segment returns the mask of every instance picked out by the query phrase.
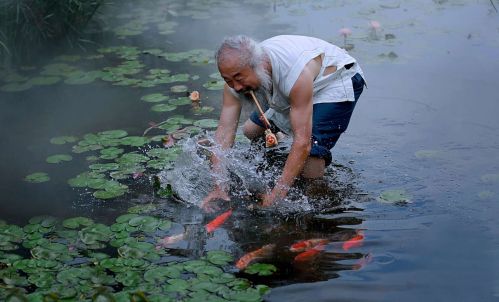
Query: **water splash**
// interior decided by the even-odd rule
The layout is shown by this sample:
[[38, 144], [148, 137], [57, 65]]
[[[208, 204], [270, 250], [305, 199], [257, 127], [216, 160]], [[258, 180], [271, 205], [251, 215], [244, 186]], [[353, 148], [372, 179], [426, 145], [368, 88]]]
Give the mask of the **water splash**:
[[[279, 148], [267, 151], [259, 144], [253, 144], [246, 140], [237, 140], [233, 148], [223, 151], [216, 145], [212, 134], [209, 133], [184, 140], [182, 146], [183, 152], [177, 159], [173, 170], [160, 172], [159, 176], [162, 183], [170, 184], [177, 197], [190, 204], [200, 206], [202, 201], [213, 189], [216, 183], [225, 185], [229, 190], [232, 201], [241, 202], [257, 203], [259, 195], [269, 191], [282, 172], [283, 165], [290, 147], [290, 142], [281, 144]], [[271, 209], [283, 213], [312, 210], [307, 198], [301, 191], [293, 189], [287, 198]], [[220, 160], [224, 173], [216, 173], [210, 167], [210, 155], [215, 153]]]

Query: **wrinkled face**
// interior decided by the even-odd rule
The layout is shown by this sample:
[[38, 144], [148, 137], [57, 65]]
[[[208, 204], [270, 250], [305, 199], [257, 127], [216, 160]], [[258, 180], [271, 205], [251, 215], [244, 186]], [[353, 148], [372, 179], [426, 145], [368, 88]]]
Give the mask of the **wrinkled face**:
[[255, 71], [249, 66], [241, 66], [237, 56], [232, 56], [227, 58], [218, 66], [220, 74], [228, 85], [230, 87], [239, 93], [245, 93], [251, 90], [257, 90], [261, 84], [259, 79]]

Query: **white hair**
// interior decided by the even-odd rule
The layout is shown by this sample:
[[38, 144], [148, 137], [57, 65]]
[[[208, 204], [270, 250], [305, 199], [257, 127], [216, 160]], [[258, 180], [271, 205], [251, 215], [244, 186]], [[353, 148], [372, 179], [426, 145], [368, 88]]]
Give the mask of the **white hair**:
[[225, 37], [224, 39], [215, 53], [215, 57], [216, 61], [219, 66], [226, 59], [228, 54], [236, 52], [239, 57], [240, 66], [248, 66], [254, 69], [256, 67], [260, 65], [265, 61], [266, 55], [263, 49], [258, 42], [251, 38], [247, 36], [243, 35], [236, 35], [238, 36]]

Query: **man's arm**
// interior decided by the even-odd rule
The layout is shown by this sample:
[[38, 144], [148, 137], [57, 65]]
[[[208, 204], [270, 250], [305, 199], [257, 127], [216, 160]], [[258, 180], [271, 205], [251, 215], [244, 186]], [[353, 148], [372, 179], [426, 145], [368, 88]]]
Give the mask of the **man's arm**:
[[284, 198], [287, 194], [289, 189], [293, 184], [296, 177], [300, 174], [309, 155], [311, 147], [313, 100], [313, 81], [320, 69], [320, 62], [313, 60], [307, 64], [292, 88], [290, 94], [290, 121], [294, 136], [290, 152], [288, 156], [281, 176], [270, 193], [263, 198], [263, 206], [269, 206], [277, 200]]
[[[242, 106], [240, 101], [230, 92], [230, 89], [226, 83], [224, 86], [222, 109], [217, 129], [215, 133], [215, 141], [218, 147], [220, 147], [222, 151], [226, 150], [232, 146], [234, 142]], [[208, 211], [214, 210], [210, 206], [210, 201], [217, 199], [230, 200], [225, 188], [221, 187], [216, 183], [214, 190], [208, 194], [208, 195], [203, 201], [201, 207]], [[224, 172], [220, 164], [220, 160], [215, 151], [211, 157], [212, 169], [217, 174]]]

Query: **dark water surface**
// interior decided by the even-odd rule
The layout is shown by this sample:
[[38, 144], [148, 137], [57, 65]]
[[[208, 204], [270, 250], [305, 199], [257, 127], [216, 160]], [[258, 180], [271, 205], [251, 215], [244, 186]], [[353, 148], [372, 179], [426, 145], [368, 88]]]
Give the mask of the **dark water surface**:
[[[180, 245], [193, 257], [207, 250], [224, 249], [239, 255], [273, 242], [278, 246], [270, 262], [279, 267], [276, 276], [255, 280], [272, 286], [268, 301], [485, 301], [499, 301], [499, 175], [499, 97], [496, 73], [499, 68], [499, 15], [488, 1], [454, 1], [352, 1], [285, 1], [211, 2], [209, 8], [199, 7], [208, 18], [181, 16], [193, 8], [185, 4], [171, 7], [179, 14], [171, 17], [179, 24], [172, 35], [159, 36], [153, 26], [140, 35], [119, 39], [108, 32], [100, 42], [105, 46], [130, 45], [141, 49], [162, 48], [171, 51], [185, 51], [195, 48], [214, 49], [223, 36], [242, 33], [261, 39], [277, 34], [303, 34], [317, 36], [341, 46], [344, 40], [337, 31], [343, 27], [351, 28], [353, 34], [346, 40], [355, 46], [350, 53], [358, 59], [365, 72], [368, 87], [361, 97], [348, 129], [333, 151], [335, 163], [328, 171], [329, 180], [339, 186], [355, 188], [341, 206], [319, 214], [309, 213], [286, 218], [237, 211], [235, 221], [206, 238], [196, 237]], [[66, 183], [67, 179], [86, 170], [84, 155], [63, 166], [44, 163], [47, 156], [61, 151], [60, 147], [49, 144], [50, 138], [62, 135], [77, 135], [114, 129], [123, 129], [134, 135], [141, 135], [149, 121], [161, 121], [178, 112], [156, 114], [140, 97], [148, 93], [168, 91], [170, 84], [153, 88], [118, 87], [98, 80], [90, 85], [58, 85], [35, 88], [22, 92], [0, 92], [0, 133], [2, 140], [0, 219], [23, 225], [30, 216], [46, 214], [62, 217], [89, 215], [98, 220], [109, 221], [137, 202], [155, 200], [147, 180], [137, 186], [137, 190], [117, 200], [101, 202], [82, 192], [71, 189]], [[200, 75], [200, 80], [186, 83], [190, 90], [201, 90], [205, 103], [216, 109], [201, 118], [218, 118], [220, 91], [208, 91], [201, 86], [216, 69], [213, 64], [197, 66], [147, 58], [147, 66]], [[310, 238], [326, 238], [331, 241], [317, 258], [306, 265], [297, 265], [288, 249], [294, 242]], [[103, 11], [104, 29], [120, 25], [120, 14], [161, 9], [167, 0], [152, 3], [117, 3]], [[195, 230], [207, 219], [197, 208], [176, 208], [178, 221]], [[405, 204], [382, 203], [378, 198], [383, 191], [404, 188], [411, 200]], [[52, 177], [50, 183], [36, 184], [24, 182], [22, 178], [35, 171], [47, 171]], [[363, 244], [345, 252], [341, 243], [356, 235], [360, 229], [364, 236]], [[368, 25], [373, 19], [382, 26], [375, 35]], [[346, 175], [346, 180], [335, 180], [335, 175]], [[114, 62], [100, 62], [101, 67]]]

